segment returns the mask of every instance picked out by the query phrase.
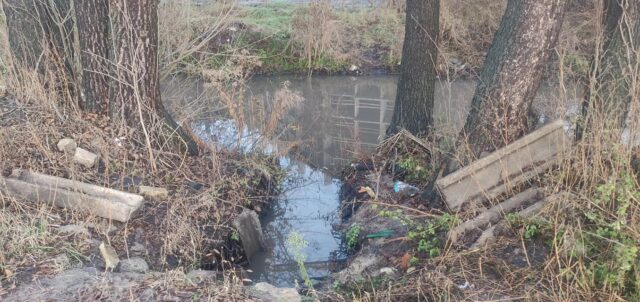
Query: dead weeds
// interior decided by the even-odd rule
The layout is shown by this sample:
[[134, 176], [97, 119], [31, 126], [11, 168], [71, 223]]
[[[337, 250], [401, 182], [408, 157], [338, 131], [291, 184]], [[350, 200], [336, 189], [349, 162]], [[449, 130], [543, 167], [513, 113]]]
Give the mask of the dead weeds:
[[[0, 107], [9, 109], [2, 119], [0, 154], [0, 169], [5, 175], [18, 168], [76, 180], [125, 191], [137, 192], [138, 184], [168, 188], [170, 195], [167, 201], [147, 201], [129, 222], [123, 224], [106, 221], [88, 214], [15, 199], [0, 193], [0, 244], [3, 248], [0, 269], [3, 288], [15, 286], [38, 275], [50, 275], [59, 272], [46, 264], [58, 254], [69, 255], [73, 262], [101, 268], [102, 264], [96, 246], [102, 241], [111, 242], [122, 259], [137, 255], [144, 257], [154, 270], [207, 268], [212, 269], [232, 269], [244, 261], [239, 242], [231, 239], [233, 230], [230, 226], [235, 216], [245, 208], [260, 210], [265, 209], [278, 187], [279, 172], [276, 161], [266, 156], [245, 156], [213, 149], [199, 157], [190, 157], [155, 149], [157, 170], [152, 169], [144, 150], [133, 143], [118, 137], [105, 118], [93, 115], [67, 114], [63, 120], [39, 103], [6, 98], [0, 100]], [[74, 138], [80, 146], [100, 155], [100, 164], [90, 170], [73, 163], [70, 157], [56, 149], [57, 142], [64, 137]], [[63, 234], [58, 231], [59, 226], [78, 225], [87, 229], [89, 234]]]

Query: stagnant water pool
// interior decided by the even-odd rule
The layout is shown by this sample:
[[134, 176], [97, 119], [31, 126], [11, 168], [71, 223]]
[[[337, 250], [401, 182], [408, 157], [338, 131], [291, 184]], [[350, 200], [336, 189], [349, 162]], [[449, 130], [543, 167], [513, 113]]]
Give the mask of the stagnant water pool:
[[[269, 144], [254, 146], [262, 124], [248, 112], [245, 118], [245, 126], [238, 140], [235, 122], [217, 117], [215, 104], [210, 107], [211, 115], [195, 114], [194, 131], [205, 139], [213, 139], [219, 144], [248, 151], [277, 152], [287, 142], [297, 141], [299, 146], [295, 151], [280, 156], [280, 165], [287, 173], [282, 193], [275, 202], [270, 210], [261, 217], [267, 246], [266, 250], [252, 259], [251, 268], [253, 281], [263, 281], [283, 287], [301, 283], [294, 250], [287, 244], [287, 239], [292, 232], [299, 232], [308, 244], [302, 251], [305, 257], [305, 266], [312, 280], [321, 280], [340, 267], [346, 257], [342, 243], [343, 234], [333, 227], [341, 222], [338, 213], [340, 202], [340, 172], [354, 156], [370, 153], [383, 137], [392, 115], [396, 91], [397, 76], [389, 75], [356, 77], [346, 76], [316, 76], [312, 77], [288, 76], [257, 77], [248, 82], [245, 99], [250, 99], [250, 106], [264, 106], [266, 113], [273, 103], [275, 93], [286, 80], [290, 90], [298, 92], [304, 97], [304, 101], [293, 108], [280, 122], [288, 131]], [[456, 133], [462, 125], [476, 85], [474, 81], [459, 80], [454, 82], [441, 81], [436, 87], [435, 120], [437, 128], [442, 132]], [[216, 104], [215, 90], [204, 89], [202, 82], [186, 79], [175, 79], [164, 84], [163, 96], [170, 106], [176, 108], [188, 108], [187, 104], [198, 102]], [[545, 105], [558, 102], [558, 95], [564, 95], [563, 99], [574, 99], [577, 91], [558, 91], [545, 86], [541, 90], [535, 103], [538, 108], [551, 107]], [[189, 113], [177, 112], [178, 116]]]

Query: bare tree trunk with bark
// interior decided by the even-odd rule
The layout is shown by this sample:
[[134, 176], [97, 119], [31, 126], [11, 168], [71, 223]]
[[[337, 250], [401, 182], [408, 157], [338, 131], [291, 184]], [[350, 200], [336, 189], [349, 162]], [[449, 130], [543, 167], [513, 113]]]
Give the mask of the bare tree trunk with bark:
[[[457, 160], [461, 165], [465, 165], [479, 157], [482, 152], [491, 152], [508, 144], [523, 136], [528, 131], [528, 113], [542, 79], [543, 70], [557, 43], [565, 11], [567, 0], [509, 0], [506, 10], [485, 61], [466, 122], [459, 136], [456, 146]], [[447, 173], [452, 172], [456, 165], [449, 165]]]
[[135, 1], [121, 0], [68, 1], [64, 0], [5, 0], [4, 10], [7, 16], [12, 56], [25, 68], [37, 68], [42, 57], [54, 62], [53, 69], [62, 84], [61, 93], [70, 95], [73, 104], [85, 111], [109, 116], [113, 123], [118, 123], [120, 134], [141, 142], [148, 147], [150, 157], [153, 158], [153, 149], [168, 147], [174, 149], [181, 145], [191, 155], [198, 154], [198, 146], [189, 132], [175, 122], [165, 109], [161, 101], [158, 70], [158, 0], [139, 0]]
[[426, 135], [430, 133], [433, 126], [434, 95], [436, 82], [436, 70], [438, 53], [437, 44], [439, 29], [439, 20], [440, 0], [407, 0], [405, 34], [402, 57], [401, 72], [398, 84], [397, 95], [392, 120], [386, 135], [394, 134], [403, 128], [414, 134]]

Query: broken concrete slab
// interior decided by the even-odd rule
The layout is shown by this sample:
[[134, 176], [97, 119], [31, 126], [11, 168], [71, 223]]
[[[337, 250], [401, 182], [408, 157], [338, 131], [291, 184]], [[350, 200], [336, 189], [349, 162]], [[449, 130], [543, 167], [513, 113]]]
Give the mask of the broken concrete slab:
[[564, 129], [564, 121], [559, 119], [490, 154], [451, 174], [437, 181], [436, 186], [448, 207], [453, 211], [459, 211], [464, 204], [477, 202], [494, 198], [506, 192], [513, 187], [526, 181], [543, 172], [559, 161], [561, 154], [570, 148], [572, 142], [566, 135]]
[[131, 216], [142, 204], [144, 199], [142, 196], [63, 178], [31, 172], [19, 169], [15, 169], [10, 177], [4, 178], [0, 177], [0, 189], [13, 196], [36, 202], [52, 203], [57, 206], [77, 210], [89, 212], [98, 216], [123, 222], [127, 221]]
[[[497, 240], [496, 235], [496, 231], [499, 227], [503, 227], [508, 224], [504, 220], [499, 223], [490, 227], [483, 231], [479, 238], [471, 245], [471, 249], [477, 249], [496, 242]], [[538, 201], [524, 209], [518, 212], [517, 215], [524, 218], [529, 218], [534, 216], [538, 214], [542, 209], [546, 203], [546, 199], [541, 199], [543, 200]]]
[[57, 147], [59, 151], [64, 152], [68, 154], [73, 154], [76, 152], [77, 144], [74, 139], [70, 138], [63, 138], [58, 142]]
[[140, 186], [139, 189], [139, 193], [147, 199], [150, 200], [160, 201], [165, 200], [168, 198], [168, 190], [164, 188], [155, 187], [147, 186]]
[[523, 206], [528, 203], [534, 202], [540, 198], [541, 192], [536, 188], [531, 188], [510, 198], [505, 201], [494, 206], [488, 210], [480, 214], [476, 217], [461, 224], [449, 231], [448, 237], [451, 242], [456, 242], [464, 233], [474, 229], [480, 229], [492, 223], [495, 223], [502, 219], [505, 214], [512, 212], [518, 208]]
[[247, 259], [251, 260], [255, 254], [263, 250], [264, 246], [264, 239], [262, 230], [258, 215], [255, 211], [245, 209], [233, 222], [233, 226], [237, 231], [243, 246]]
[[75, 163], [82, 165], [88, 168], [91, 168], [97, 163], [98, 159], [98, 155], [89, 151], [85, 149], [79, 147], [75, 149], [75, 153], [73, 159]]

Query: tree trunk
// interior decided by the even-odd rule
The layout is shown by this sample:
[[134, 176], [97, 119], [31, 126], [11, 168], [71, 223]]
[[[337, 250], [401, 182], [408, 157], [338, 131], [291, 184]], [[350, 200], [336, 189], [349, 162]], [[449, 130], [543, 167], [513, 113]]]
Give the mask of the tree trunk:
[[637, 88], [640, 83], [640, 26], [640, 1], [634, 0], [604, 0], [603, 4], [605, 9], [602, 50], [592, 59], [592, 67], [591, 88], [583, 106], [583, 114], [585, 118], [585, 124], [577, 128], [576, 133], [577, 139], [581, 139], [585, 130], [592, 134], [601, 130], [622, 129], [638, 125], [629, 125], [629, 118], [637, 115], [640, 89]]
[[108, 112], [109, 104], [111, 97], [109, 87], [109, 75], [111, 68], [109, 62], [111, 53], [109, 51], [111, 44], [109, 28], [109, 0], [94, 0], [90, 1], [80, 0], [74, 0], [75, 6], [75, 22], [76, 26], [74, 32], [76, 39], [74, 47], [79, 54], [80, 76], [81, 89], [79, 98], [80, 106], [84, 111], [99, 113]]
[[76, 0], [5, 0], [4, 10], [7, 16], [12, 56], [21, 63], [21, 67], [31, 69], [38, 67], [41, 60], [47, 61], [48, 66], [57, 76], [56, 84], [63, 83], [61, 94], [69, 94], [71, 100], [83, 110], [108, 116], [121, 126], [121, 134], [137, 140], [142, 138], [152, 157], [152, 148], [174, 147], [170, 143], [179, 138], [188, 153], [194, 155], [198, 153], [198, 147], [190, 134], [177, 124], [165, 109], [161, 101], [158, 73], [158, 33], [157, 0], [94, 0], [90, 1]]
[[387, 131], [388, 135], [396, 133], [403, 128], [414, 134], [429, 134], [433, 125], [434, 96], [436, 80], [436, 68], [438, 53], [437, 44], [439, 29], [439, 16], [440, 0], [407, 0], [405, 34], [402, 57], [401, 72], [398, 84], [395, 106], [391, 123]]
[[[463, 166], [478, 158], [483, 151], [490, 152], [509, 144], [525, 134], [528, 129], [528, 113], [541, 81], [544, 68], [556, 45], [564, 16], [567, 0], [509, 0], [506, 10], [485, 61], [466, 122], [456, 145], [457, 158]], [[450, 164], [448, 173], [453, 169]]]
[[120, 122], [124, 129], [133, 129], [140, 137], [144, 137], [146, 145], [150, 146], [152, 142], [161, 145], [174, 140], [177, 136], [183, 141], [189, 154], [195, 155], [198, 151], [198, 146], [189, 134], [173, 120], [162, 104], [160, 93], [158, 66], [158, 29], [157, 0], [140, 0], [136, 1], [122, 0], [111, 0], [111, 8], [113, 43], [113, 55], [115, 67], [114, 101], [111, 107], [111, 118]]

